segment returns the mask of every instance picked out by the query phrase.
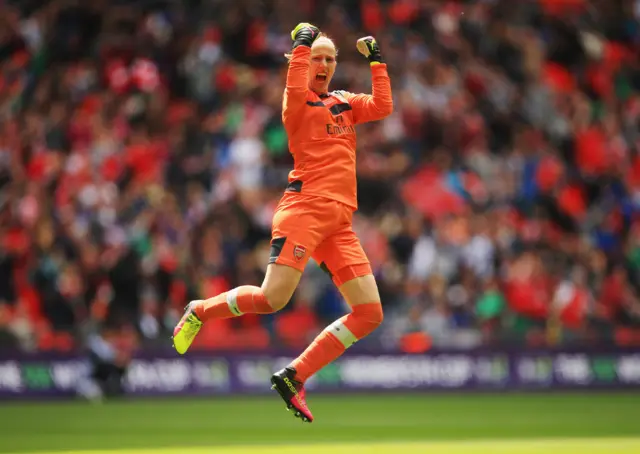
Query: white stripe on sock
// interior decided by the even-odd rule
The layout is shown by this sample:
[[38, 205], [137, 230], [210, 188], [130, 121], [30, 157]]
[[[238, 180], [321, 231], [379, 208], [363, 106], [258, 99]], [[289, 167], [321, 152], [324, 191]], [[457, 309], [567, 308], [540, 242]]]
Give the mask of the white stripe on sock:
[[328, 326], [325, 330], [333, 335], [344, 345], [345, 349], [348, 348], [355, 343], [358, 339], [344, 324], [341, 320], [337, 320]]
[[235, 315], [235, 316], [239, 316], [243, 314], [239, 309], [237, 305], [237, 298], [238, 290], [239, 289], [235, 288], [234, 289], [228, 292], [226, 297], [228, 306], [231, 313]]

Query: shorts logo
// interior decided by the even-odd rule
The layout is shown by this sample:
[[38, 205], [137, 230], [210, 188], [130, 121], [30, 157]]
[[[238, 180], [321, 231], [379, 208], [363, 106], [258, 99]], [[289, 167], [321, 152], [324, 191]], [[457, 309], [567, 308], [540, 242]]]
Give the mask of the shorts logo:
[[306, 252], [306, 250], [303, 246], [297, 245], [296, 245], [293, 250], [293, 254], [295, 258], [297, 261], [301, 260], [304, 256]]

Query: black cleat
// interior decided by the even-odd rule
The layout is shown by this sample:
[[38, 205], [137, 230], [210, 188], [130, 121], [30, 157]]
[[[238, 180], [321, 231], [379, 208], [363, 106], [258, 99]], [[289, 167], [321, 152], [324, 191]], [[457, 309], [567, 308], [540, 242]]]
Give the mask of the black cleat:
[[277, 391], [285, 402], [289, 411], [293, 409], [295, 417], [299, 418], [304, 422], [312, 422], [314, 418], [306, 403], [305, 393], [304, 385], [294, 379], [296, 372], [294, 368], [290, 367], [286, 367], [273, 375], [270, 380], [272, 384], [271, 388]]

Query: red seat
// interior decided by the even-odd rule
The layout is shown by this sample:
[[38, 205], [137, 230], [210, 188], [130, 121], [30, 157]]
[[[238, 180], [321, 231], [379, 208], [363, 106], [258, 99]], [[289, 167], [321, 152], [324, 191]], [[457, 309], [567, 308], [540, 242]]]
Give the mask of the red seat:
[[416, 332], [403, 335], [400, 340], [400, 348], [402, 352], [407, 353], [414, 353], [414, 354], [427, 352], [432, 346], [432, 339], [427, 333], [423, 332]]
[[632, 346], [634, 344], [634, 340], [635, 334], [633, 330], [629, 328], [625, 327], [617, 327], [614, 332], [615, 343], [619, 346], [624, 347]]

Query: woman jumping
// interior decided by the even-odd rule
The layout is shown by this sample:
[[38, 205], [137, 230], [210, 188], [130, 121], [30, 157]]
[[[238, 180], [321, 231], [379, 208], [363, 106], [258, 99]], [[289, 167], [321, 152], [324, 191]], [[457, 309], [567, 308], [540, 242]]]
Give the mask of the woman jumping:
[[283, 100], [282, 118], [289, 140], [289, 149], [294, 158], [294, 168], [289, 175], [289, 184], [276, 209], [273, 220], [270, 260], [262, 286], [241, 286], [206, 300], [197, 300], [189, 303], [173, 334], [174, 348], [181, 354], [185, 353], [204, 323], [211, 319], [233, 317], [248, 313], [267, 314], [281, 310], [289, 301], [298, 285], [308, 260], [312, 257], [330, 276], [353, 311], [330, 325], [287, 367], [275, 373], [271, 378], [272, 388], [278, 392], [296, 416], [307, 422], [313, 422], [313, 416], [306, 403], [304, 383], [311, 376], [338, 357], [351, 345], [374, 331], [382, 322], [383, 316], [378, 289], [367, 257], [352, 227], [353, 212], [357, 209], [356, 178], [356, 138], [355, 125], [383, 119], [393, 112], [390, 80], [376, 40], [370, 36], [357, 40], [357, 50], [369, 60], [372, 77], [372, 95], [327, 90], [336, 69], [336, 46], [312, 24], [301, 23], [292, 31], [293, 49], [288, 56], [289, 64]]

